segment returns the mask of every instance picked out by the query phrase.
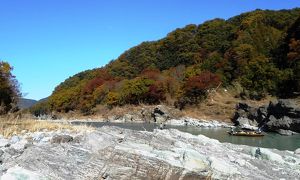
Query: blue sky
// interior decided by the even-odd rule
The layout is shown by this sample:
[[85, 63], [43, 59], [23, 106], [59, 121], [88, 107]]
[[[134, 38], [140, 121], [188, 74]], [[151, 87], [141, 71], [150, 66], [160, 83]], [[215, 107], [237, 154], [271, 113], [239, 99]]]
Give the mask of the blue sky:
[[199, 24], [204, 21], [218, 17], [225, 19], [244, 12], [256, 9], [288, 9], [300, 6], [300, 0], [211, 0], [207, 1], [195, 0], [0, 0], [0, 60], [6, 60], [15, 67], [14, 72], [21, 85], [22, 93], [27, 94], [25, 98], [40, 99], [49, 96], [56, 86], [67, 78], [81, 71], [102, 66], [116, 58], [124, 51], [144, 41], [156, 40], [165, 36], [168, 32], [191, 23]]

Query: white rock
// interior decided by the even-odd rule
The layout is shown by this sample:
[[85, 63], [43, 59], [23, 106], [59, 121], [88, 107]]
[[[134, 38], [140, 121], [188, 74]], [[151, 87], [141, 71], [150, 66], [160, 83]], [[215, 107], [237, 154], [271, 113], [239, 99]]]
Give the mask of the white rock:
[[[284, 163], [285, 162], [282, 157], [282, 156], [278, 154], [273, 152], [269, 149], [264, 148], [260, 148], [260, 150], [261, 156], [260, 154], [259, 158], [267, 160], [275, 161], [280, 163]], [[253, 148], [251, 149], [251, 153], [254, 157], [255, 156], [256, 150], [258, 148]]]
[[229, 164], [225, 161], [223, 159], [219, 159], [214, 157], [209, 157], [208, 160], [210, 163], [211, 168], [218, 172], [214, 173], [217, 174], [213, 177], [218, 178], [219, 178], [225, 175], [228, 176], [230, 176], [236, 174], [240, 174], [240, 173], [237, 168]]
[[11, 137], [10, 142], [12, 144], [19, 142], [21, 140], [20, 137], [15, 135], [16, 136]]
[[245, 166], [246, 165], [246, 161], [243, 159], [236, 159], [235, 162], [241, 166]]
[[38, 142], [42, 140], [45, 136], [45, 133], [43, 132], [37, 132], [33, 134], [32, 135], [32, 140]]
[[[261, 148], [261, 158], [254, 158], [256, 148], [248, 146], [220, 142], [202, 135], [195, 136], [188, 133], [184, 133], [174, 129], [158, 130], [154, 130], [154, 132], [138, 131], [105, 126], [91, 132], [82, 133], [82, 138], [78, 144], [70, 143], [66, 143], [62, 145], [52, 144], [47, 141], [43, 145], [33, 144], [40, 147], [29, 148], [23, 154], [18, 154], [17, 158], [4, 159], [2, 166], [9, 169], [5, 176], [12, 175], [10, 167], [17, 165], [30, 169], [34, 169], [50, 179], [86, 179], [91, 179], [99, 177], [99, 174], [107, 173], [109, 179], [138, 179], [142, 177], [147, 177], [155, 172], [157, 176], [153, 179], [172, 177], [173, 173], [182, 177], [187, 173], [206, 175], [215, 179], [297, 179], [299, 175], [300, 156], [288, 151], [282, 151], [271, 149]], [[47, 140], [47, 138], [62, 133], [52, 132], [48, 132], [41, 141]], [[13, 145], [13, 147], [22, 143], [24, 138], [21, 141]], [[18, 172], [22, 174], [24, 169], [20, 168]], [[122, 142], [117, 140], [123, 138]], [[73, 137], [79, 134], [72, 134]], [[99, 169], [105, 169], [100, 172]]]
[[4, 147], [8, 145], [9, 144], [9, 140], [7, 139], [1, 138], [0, 141], [0, 147]]
[[222, 122], [219, 122], [214, 120], [210, 121], [201, 119], [197, 119], [186, 117], [185, 118], [179, 119], [172, 119], [167, 121], [166, 124], [168, 125], [181, 126], [188, 125], [186, 126], [203, 127], [208, 128], [225, 127], [231, 127], [227, 124]]
[[23, 139], [11, 145], [11, 147], [17, 150], [23, 150], [25, 147], [27, 143], [28, 145], [28, 141], [25, 139]]
[[295, 150], [294, 153], [298, 155], [300, 155], [300, 148], [299, 148]]
[[16, 167], [9, 168], [5, 174], [1, 177], [1, 180], [39, 180], [44, 179], [42, 176], [37, 173], [30, 171], [20, 167], [16, 166]]

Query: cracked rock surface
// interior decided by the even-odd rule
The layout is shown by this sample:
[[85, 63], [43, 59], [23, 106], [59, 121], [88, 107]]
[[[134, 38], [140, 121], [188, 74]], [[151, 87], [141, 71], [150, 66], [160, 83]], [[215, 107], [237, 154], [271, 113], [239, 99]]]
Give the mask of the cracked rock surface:
[[[43, 132], [29, 133], [18, 138], [14, 137], [14, 142], [1, 138], [0, 142], [3, 142], [1, 148], [1, 163], [0, 167], [1, 179], [16, 179], [21, 176], [24, 179], [119, 179], [204, 179], [208, 177], [215, 179], [296, 179], [300, 177], [300, 155], [295, 152], [261, 148], [259, 154], [257, 154], [257, 148], [243, 145], [237, 145], [226, 143], [221, 143], [216, 140], [208, 138], [202, 135], [196, 136], [173, 129], [163, 130], [156, 130], [153, 132], [131, 130], [105, 126], [94, 131], [84, 132]], [[7, 145], [9, 141], [11, 144]]]

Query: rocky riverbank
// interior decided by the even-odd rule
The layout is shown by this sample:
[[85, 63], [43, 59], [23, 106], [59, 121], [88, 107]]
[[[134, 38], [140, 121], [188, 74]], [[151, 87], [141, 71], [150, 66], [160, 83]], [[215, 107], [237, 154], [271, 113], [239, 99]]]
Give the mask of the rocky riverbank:
[[214, 120], [210, 120], [198, 119], [187, 117], [182, 117], [184, 118], [176, 119], [171, 119], [164, 122], [166, 125], [179, 126], [191, 126], [195, 127], [210, 128], [226, 128], [233, 127], [232, 125], [227, 123]]
[[1, 164], [0, 169], [1, 179], [16, 179], [19, 177], [41, 179], [142, 179], [146, 177], [150, 179], [201, 179], [205, 178], [224, 179], [297, 179], [300, 175], [300, 158], [299, 149], [294, 152], [288, 151], [283, 151], [261, 148], [259, 154], [257, 148], [241, 145], [235, 145], [227, 143], [220, 143], [219, 141], [208, 138], [202, 135], [196, 136], [173, 129], [165, 130], [155, 130], [154, 132], [140, 131], [136, 131], [107, 126], [91, 131], [74, 132], [66, 130], [64, 131], [27, 133], [21, 136], [14, 136], [9, 139], [0, 138], [0, 146]]
[[293, 100], [285, 99], [280, 99], [277, 101], [271, 102], [267, 105], [256, 108], [252, 107], [245, 103], [238, 103], [235, 114], [232, 120], [235, 124], [241, 126], [242, 128], [255, 130], [259, 128], [263, 129], [265, 131], [269, 131], [276, 132], [283, 135], [291, 135], [295, 134], [300, 133], [300, 106], [294, 103]]
[[232, 127], [232, 124], [227, 123], [215, 120], [210, 120], [198, 119], [185, 116], [180, 116], [178, 110], [176, 109], [161, 105], [149, 107], [147, 108], [143, 108], [138, 111], [128, 112], [121, 115], [115, 116], [108, 116], [107, 118], [93, 119], [86, 118], [84, 119], [60, 119], [52, 120], [49, 118], [40, 119], [40, 121], [47, 120], [51, 122], [70, 123], [95, 122], [101, 122], [124, 123], [153, 123], [165, 125], [180, 126], [191, 126], [198, 127], [215, 128], [222, 127], [227, 128]]

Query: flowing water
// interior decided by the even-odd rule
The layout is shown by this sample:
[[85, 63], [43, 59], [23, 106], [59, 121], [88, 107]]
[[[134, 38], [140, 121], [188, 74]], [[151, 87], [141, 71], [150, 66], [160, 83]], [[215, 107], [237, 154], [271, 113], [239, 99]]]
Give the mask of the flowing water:
[[[236, 144], [242, 144], [257, 147], [273, 148], [281, 150], [289, 150], [293, 151], [298, 148], [300, 148], [300, 134], [291, 136], [284, 136], [274, 133], [268, 133], [263, 137], [253, 137], [235, 136], [231, 136], [227, 133], [228, 129], [226, 128], [203, 128], [188, 126], [166, 126], [166, 129], [171, 129], [169, 128], [177, 129], [181, 131], [190, 133], [194, 135], [198, 135], [201, 134], [211, 138], [219, 140], [221, 142], [226, 142]], [[108, 126], [115, 126], [128, 129], [143, 131], [143, 130], [152, 131], [157, 128], [157, 124], [151, 123], [122, 123], [100, 122], [73, 122], [73, 124], [85, 124], [89, 126], [97, 127]]]

